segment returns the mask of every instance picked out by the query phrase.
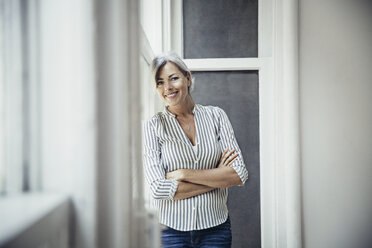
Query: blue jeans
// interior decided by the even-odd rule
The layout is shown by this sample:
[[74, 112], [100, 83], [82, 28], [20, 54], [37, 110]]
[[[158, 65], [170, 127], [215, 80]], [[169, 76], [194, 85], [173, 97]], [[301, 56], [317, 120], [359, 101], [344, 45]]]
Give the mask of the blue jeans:
[[226, 248], [230, 248], [232, 240], [230, 219], [228, 218], [226, 222], [221, 224], [217, 226], [206, 229], [193, 231], [180, 231], [167, 227], [162, 232], [162, 247], [165, 248]]

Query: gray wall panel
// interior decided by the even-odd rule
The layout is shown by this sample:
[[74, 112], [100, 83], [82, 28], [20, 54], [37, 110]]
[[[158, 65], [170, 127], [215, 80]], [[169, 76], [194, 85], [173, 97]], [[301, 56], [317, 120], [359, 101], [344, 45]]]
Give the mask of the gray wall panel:
[[229, 58], [252, 57], [257, 57], [258, 53], [258, 0], [253, 0], [183, 0], [184, 58]]
[[193, 75], [196, 79], [195, 88], [192, 94], [194, 101], [203, 105], [214, 105], [223, 108], [228, 115], [234, 129], [235, 135], [241, 149], [246, 166], [249, 172], [249, 179], [243, 187], [233, 187], [229, 189], [229, 195], [228, 206], [232, 224], [233, 240], [233, 247], [252, 247], [256, 248], [261, 246], [260, 208], [260, 178], [259, 143], [259, 98], [258, 71], [223, 71], [221, 72], [194, 72]]

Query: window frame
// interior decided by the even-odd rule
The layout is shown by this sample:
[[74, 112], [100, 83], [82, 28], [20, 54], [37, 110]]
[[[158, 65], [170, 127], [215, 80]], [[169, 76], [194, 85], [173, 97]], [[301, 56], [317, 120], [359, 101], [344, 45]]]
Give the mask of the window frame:
[[40, 169], [40, 107], [39, 62], [39, 50], [38, 1], [27, 1], [17, 0], [15, 1], [4, 1], [1, 7], [1, 12], [3, 40], [0, 41], [4, 52], [1, 56], [1, 74], [2, 100], [1, 104], [2, 116], [0, 156], [3, 174], [2, 178], [0, 178], [0, 193], [4, 195], [7, 194], [16, 194], [32, 191], [41, 190]]

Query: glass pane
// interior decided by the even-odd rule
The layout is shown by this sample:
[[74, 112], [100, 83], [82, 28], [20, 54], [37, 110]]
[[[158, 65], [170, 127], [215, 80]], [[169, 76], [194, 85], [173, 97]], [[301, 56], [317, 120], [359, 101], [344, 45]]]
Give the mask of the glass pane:
[[190, 59], [193, 58], [229, 58], [258, 57], [258, 0], [232, 0], [228, 1], [224, 0], [183, 0], [183, 20], [184, 58]]
[[194, 72], [195, 86], [192, 95], [195, 102], [204, 105], [211, 105], [218, 106], [225, 110], [231, 122], [245, 162], [249, 175], [247, 182], [243, 187], [235, 187], [229, 188], [228, 208], [232, 223], [233, 243], [233, 247], [261, 247], [260, 204], [260, 169], [259, 146], [259, 94], [258, 71], [220, 71], [216, 72]]
[[24, 80], [27, 74], [24, 70], [24, 57], [23, 42], [26, 36], [25, 32], [23, 32], [24, 17], [22, 14], [22, 3], [19, 1], [5, 1], [1, 3], [0, 14], [0, 21], [1, 25], [0, 34], [0, 63], [1, 99], [0, 110], [1, 114], [0, 135], [0, 160], [0, 190], [4, 193], [20, 193], [23, 188], [23, 177], [24, 171], [23, 167], [24, 157], [24, 112]]

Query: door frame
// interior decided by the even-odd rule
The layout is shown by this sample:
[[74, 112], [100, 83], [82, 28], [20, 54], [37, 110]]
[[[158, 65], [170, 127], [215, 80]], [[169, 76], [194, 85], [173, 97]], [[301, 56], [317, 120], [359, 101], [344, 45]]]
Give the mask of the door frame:
[[[191, 71], [258, 70], [259, 75], [260, 169], [261, 228], [261, 241], [262, 247], [301, 247], [301, 215], [300, 158], [299, 111], [298, 68], [298, 0], [258, 0], [259, 5], [258, 36], [258, 58], [250, 58], [184, 59]], [[182, 0], [177, 1], [163, 0], [163, 51], [173, 50], [183, 58], [183, 23]]]

